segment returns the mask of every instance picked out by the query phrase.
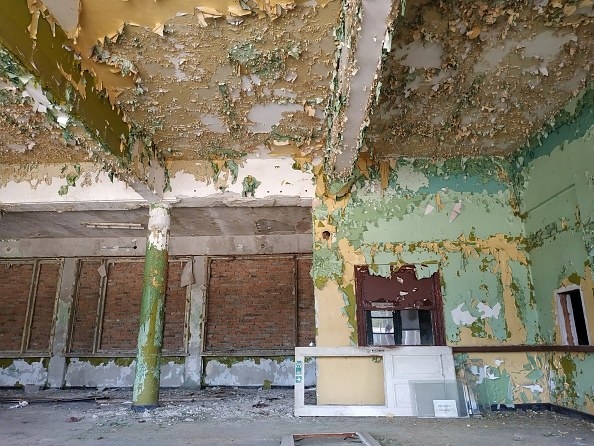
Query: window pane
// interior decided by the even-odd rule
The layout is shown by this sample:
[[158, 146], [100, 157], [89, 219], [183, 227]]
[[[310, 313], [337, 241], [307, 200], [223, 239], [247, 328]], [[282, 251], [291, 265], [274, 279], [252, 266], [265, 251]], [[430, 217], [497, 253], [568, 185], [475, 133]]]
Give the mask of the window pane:
[[388, 311], [372, 310], [371, 313], [371, 317], [374, 318], [391, 318], [393, 314], [393, 312], [392, 311]]
[[374, 333], [387, 333], [385, 332], [393, 333], [393, 321], [391, 317], [389, 318], [372, 318], [372, 328]]
[[402, 330], [419, 330], [419, 310], [410, 309], [408, 310], [400, 310], [402, 325]]
[[394, 338], [393, 334], [374, 334], [373, 337], [373, 345], [394, 345]]

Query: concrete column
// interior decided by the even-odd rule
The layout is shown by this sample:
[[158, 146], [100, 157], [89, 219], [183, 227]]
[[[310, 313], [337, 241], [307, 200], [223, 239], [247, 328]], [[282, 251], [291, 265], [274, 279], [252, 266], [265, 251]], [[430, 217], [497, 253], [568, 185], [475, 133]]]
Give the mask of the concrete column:
[[163, 339], [164, 304], [167, 285], [168, 249], [170, 222], [170, 210], [169, 205], [159, 203], [150, 205], [147, 241], [145, 255], [144, 281], [141, 305], [136, 364], [132, 408], [137, 410], [141, 410], [156, 407], [158, 403], [160, 379], [160, 363]]
[[71, 314], [78, 270], [78, 263], [77, 259], [71, 258], [65, 258], [63, 264], [60, 283], [56, 313], [54, 320], [53, 335], [51, 341], [51, 355], [48, 368], [47, 386], [53, 388], [62, 388], [64, 384], [66, 369], [66, 359], [65, 355], [68, 339]]
[[202, 359], [201, 355], [202, 341], [202, 331], [204, 302], [206, 290], [206, 256], [195, 256], [193, 259], [193, 270], [195, 283], [191, 286], [189, 322], [189, 331], [188, 354], [185, 361], [184, 376], [184, 387], [191, 388], [201, 388], [202, 366]]

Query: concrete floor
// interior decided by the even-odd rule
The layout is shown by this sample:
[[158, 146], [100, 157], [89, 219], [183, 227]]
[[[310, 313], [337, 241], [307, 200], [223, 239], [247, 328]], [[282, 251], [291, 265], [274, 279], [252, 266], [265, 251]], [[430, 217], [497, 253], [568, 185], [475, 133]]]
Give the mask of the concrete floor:
[[[229, 389], [208, 389], [200, 391], [162, 390], [160, 407], [150, 412], [136, 413], [130, 409], [131, 390], [110, 390], [102, 392], [85, 390], [63, 391], [46, 390], [33, 393], [13, 390], [0, 390], [0, 446], [71, 445], [120, 445], [124, 446], [145, 445], [226, 445], [249, 446], [279, 445], [283, 435], [322, 432], [343, 432], [364, 431], [370, 433], [382, 446], [465, 445], [499, 446], [504, 445], [594, 445], [594, 424], [580, 419], [571, 418], [546, 411], [540, 412], [525, 411], [488, 413], [478, 417], [459, 419], [297, 417], [292, 416], [292, 389], [259, 390]], [[103, 398], [96, 401], [84, 401], [54, 402], [58, 399], [75, 399], [93, 395]], [[327, 444], [321, 441], [308, 440], [297, 444], [308, 446]]]

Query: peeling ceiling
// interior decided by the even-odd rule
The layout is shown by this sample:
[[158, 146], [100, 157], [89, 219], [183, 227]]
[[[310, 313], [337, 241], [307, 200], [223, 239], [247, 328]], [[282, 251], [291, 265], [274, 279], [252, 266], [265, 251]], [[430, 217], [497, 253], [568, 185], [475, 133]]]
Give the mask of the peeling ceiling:
[[[235, 182], [238, 168], [248, 159], [288, 158], [302, 171], [325, 162], [326, 173], [348, 177], [360, 151], [377, 160], [411, 157], [447, 158], [460, 156], [505, 155], [525, 146], [529, 138], [541, 132], [594, 78], [594, 0], [526, 0], [522, 1], [412, 0], [342, 0], [9, 0], [0, 2], [0, 173], [26, 178], [33, 165], [95, 162], [104, 170], [138, 188], [139, 181], [158, 193], [171, 188], [169, 180], [179, 173], [216, 184], [221, 169], [227, 169]], [[13, 177], [0, 179], [4, 185]]]
[[520, 1], [451, 1], [407, 0], [404, 16], [399, 17], [395, 25], [391, 52], [387, 54], [381, 79], [381, 95], [366, 135], [366, 146], [377, 158], [390, 158], [395, 156], [434, 157], [505, 155], [522, 147], [554, 117], [594, 78], [594, 12], [592, 0], [564, 1], [542, 0]]

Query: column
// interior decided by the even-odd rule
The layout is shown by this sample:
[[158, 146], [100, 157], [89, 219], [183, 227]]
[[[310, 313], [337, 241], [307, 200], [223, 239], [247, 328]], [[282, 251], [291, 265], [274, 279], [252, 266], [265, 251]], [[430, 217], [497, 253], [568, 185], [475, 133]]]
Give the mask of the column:
[[185, 361], [184, 378], [184, 387], [189, 388], [200, 388], [202, 375], [202, 358], [201, 354], [202, 336], [203, 312], [206, 287], [206, 256], [196, 256], [193, 258], [194, 276], [195, 283], [191, 287], [189, 324], [189, 331], [188, 354]]
[[169, 205], [159, 203], [150, 205], [148, 229], [148, 235], [145, 256], [144, 281], [141, 305], [136, 364], [132, 408], [138, 410], [154, 408], [158, 406], [160, 378], [160, 363], [163, 340], [164, 305], [167, 286], [168, 248], [170, 221], [170, 210]]
[[54, 324], [53, 336], [51, 340], [51, 356], [49, 362], [48, 369], [47, 386], [53, 388], [63, 388], [66, 372], [66, 357], [64, 356], [68, 339], [73, 298], [75, 290], [78, 267], [78, 260], [74, 258], [65, 258], [62, 268], [59, 292]]

